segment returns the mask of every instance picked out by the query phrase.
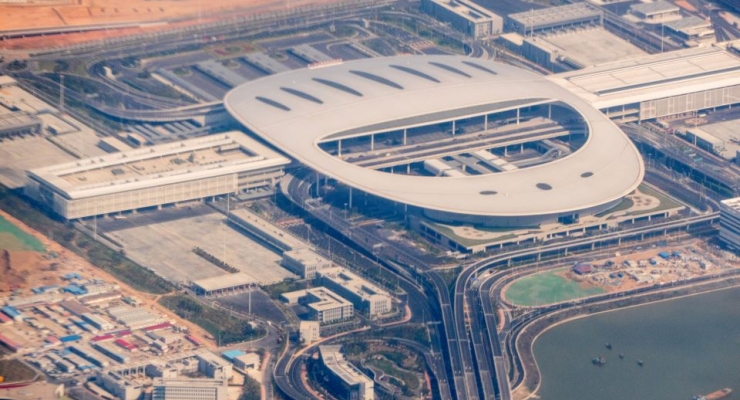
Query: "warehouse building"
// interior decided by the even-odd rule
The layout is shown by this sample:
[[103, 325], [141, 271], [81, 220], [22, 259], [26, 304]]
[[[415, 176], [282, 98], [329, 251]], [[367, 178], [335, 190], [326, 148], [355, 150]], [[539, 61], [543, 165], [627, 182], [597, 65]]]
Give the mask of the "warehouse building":
[[353, 365], [344, 359], [343, 355], [340, 351], [341, 345], [334, 345], [332, 346], [319, 346], [321, 365], [326, 373], [328, 379], [327, 384], [330, 393], [342, 399], [363, 400], [374, 400], [374, 382]]
[[525, 36], [531, 36], [543, 32], [550, 32], [562, 29], [586, 25], [594, 25], [603, 26], [603, 12], [596, 7], [587, 3], [576, 3], [572, 4], [546, 8], [513, 14], [509, 15], [506, 22], [507, 30], [516, 32]]
[[392, 312], [392, 299], [389, 293], [383, 289], [344, 268], [338, 267], [317, 271], [317, 276], [324, 286], [337, 294], [353, 303], [355, 308], [369, 316], [374, 317]]
[[449, 23], [454, 28], [474, 38], [481, 38], [501, 33], [503, 29], [503, 18], [489, 11], [484, 8], [465, 0], [422, 0], [421, 5], [421, 9], [426, 13], [443, 22]]
[[236, 194], [258, 188], [272, 188], [283, 175], [283, 168], [290, 161], [240, 132], [230, 132], [85, 159], [28, 171], [30, 181], [25, 188], [26, 195], [45, 204], [56, 213], [69, 220], [177, 204], [181, 202], [210, 199], [227, 194]]
[[708, 110], [740, 103], [740, 57], [720, 46], [709, 46], [681, 50], [620, 61], [549, 76], [550, 80], [582, 98], [614, 120], [623, 122], [642, 121], [675, 116], [687, 115], [703, 110]]

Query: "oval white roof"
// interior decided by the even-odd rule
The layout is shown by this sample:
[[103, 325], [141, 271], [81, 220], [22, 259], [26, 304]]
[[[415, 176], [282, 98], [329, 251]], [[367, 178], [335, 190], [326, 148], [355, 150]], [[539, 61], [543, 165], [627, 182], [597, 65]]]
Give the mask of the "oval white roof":
[[[278, 74], [243, 84], [229, 92], [225, 98], [225, 106], [233, 116], [255, 134], [311, 168], [355, 188], [392, 200], [429, 209], [470, 215], [507, 216], [541, 215], [575, 211], [604, 204], [624, 196], [636, 188], [643, 179], [644, 166], [637, 150], [623, 132], [603, 114], [570, 92], [540, 76], [512, 66], [483, 60], [453, 56], [398, 56], [352, 61], [316, 69], [307, 68]], [[391, 174], [352, 165], [321, 150], [317, 144], [327, 136], [351, 136], [363, 130], [394, 129], [417, 124], [422, 120], [446, 119], [454, 109], [461, 114], [487, 104], [501, 103], [502, 107], [521, 102], [541, 103], [543, 99], [565, 103], [580, 113], [588, 124], [589, 138], [582, 147], [571, 155], [547, 164], [508, 172], [462, 177], [428, 177]], [[550, 191], [537, 188], [540, 182], [550, 186]], [[496, 195], [484, 195], [481, 191], [495, 191]], [[588, 172], [593, 174], [585, 178], [581, 175]]]

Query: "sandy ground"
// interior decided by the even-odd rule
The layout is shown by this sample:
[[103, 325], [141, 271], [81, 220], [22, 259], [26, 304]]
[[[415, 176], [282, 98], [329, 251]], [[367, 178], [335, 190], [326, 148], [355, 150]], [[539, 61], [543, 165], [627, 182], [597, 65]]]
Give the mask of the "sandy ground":
[[139, 0], [80, 0], [67, 4], [57, 4], [70, 2], [62, 1], [52, 5], [24, 4], [8, 4], [0, 5], [0, 30], [10, 30], [81, 26], [95, 24], [134, 23], [149, 23], [179, 20], [180, 22], [148, 27], [119, 29], [113, 29], [102, 32], [76, 33], [61, 35], [7, 40], [0, 44], [0, 48], [9, 49], [26, 49], [42, 47], [51, 47], [111, 37], [116, 37], [183, 27], [200, 23], [216, 22], [224, 15], [234, 16], [266, 13], [315, 4], [329, 4], [340, 0], [292, 0], [288, 2], [281, 0], [222, 0], [212, 1], [192, 0], [161, 0], [157, 1]]
[[[138, 292], [106, 272], [97, 268], [84, 259], [22, 223], [22, 222], [1, 210], [0, 215], [34, 237], [41, 241], [49, 252], [57, 252], [58, 258], [51, 260], [47, 260], [42, 256], [38, 262], [29, 261], [23, 264], [23, 270], [27, 271], [26, 280], [28, 286], [38, 286], [44, 284], [56, 284], [61, 283], [60, 275], [70, 272], [77, 272], [87, 278], [96, 278], [116, 283], [121, 287], [121, 291], [124, 296], [132, 295], [142, 300], [143, 306], [154, 310], [172, 320], [177, 324], [188, 328], [190, 332], [203, 340], [207, 347], [215, 348], [214, 343], [205, 339], [210, 336], [207, 332], [195, 324], [183, 319], [157, 303], [159, 296]], [[57, 270], [51, 272], [49, 268], [52, 262], [56, 262], [58, 266]]]

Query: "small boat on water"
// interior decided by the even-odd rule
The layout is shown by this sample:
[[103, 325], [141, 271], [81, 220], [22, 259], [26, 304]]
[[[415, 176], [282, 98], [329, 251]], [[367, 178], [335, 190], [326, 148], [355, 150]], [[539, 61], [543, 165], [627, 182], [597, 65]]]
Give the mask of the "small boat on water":
[[620, 353], [619, 356], [620, 359], [624, 359], [625, 356], [624, 353]]
[[605, 346], [607, 349], [612, 350], [613, 347], [611, 343], [606, 343]]
[[601, 356], [599, 357], [594, 357], [596, 358], [592, 359], [592, 362], [594, 365], [601, 366], [605, 365], [607, 361], [605, 357], [601, 357]]
[[644, 364], [643, 360], [637, 360], [637, 364], [642, 367]]
[[724, 398], [732, 393], [732, 388], [724, 388], [705, 395], [698, 395], [693, 397], [693, 400], [718, 400]]

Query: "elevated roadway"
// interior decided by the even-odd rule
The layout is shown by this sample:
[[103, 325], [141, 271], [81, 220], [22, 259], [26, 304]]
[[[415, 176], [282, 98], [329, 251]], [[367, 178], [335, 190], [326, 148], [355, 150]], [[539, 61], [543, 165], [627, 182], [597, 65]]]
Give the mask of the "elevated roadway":
[[576, 135], [585, 133], [584, 129], [572, 130], [553, 123], [547, 123], [513, 130], [508, 132], [492, 129], [476, 134], [462, 134], [451, 138], [425, 143], [380, 149], [375, 151], [343, 156], [346, 160], [356, 165], [374, 169], [379, 169], [423, 161], [432, 157], [442, 157], [446, 156], [514, 145], [566, 136], [571, 134]]

